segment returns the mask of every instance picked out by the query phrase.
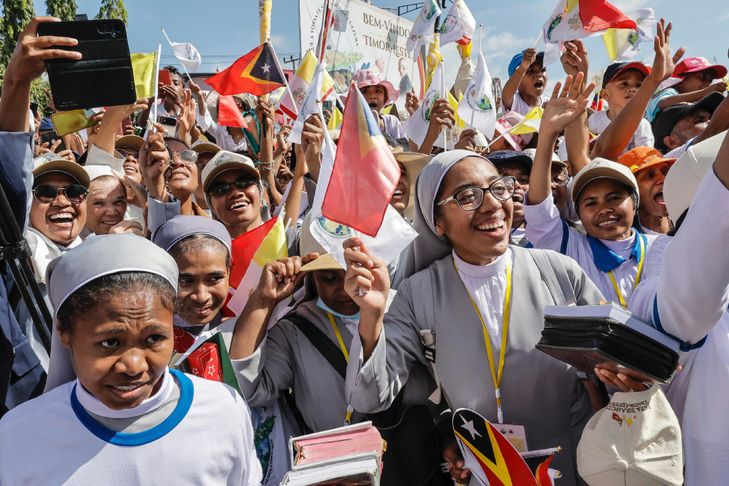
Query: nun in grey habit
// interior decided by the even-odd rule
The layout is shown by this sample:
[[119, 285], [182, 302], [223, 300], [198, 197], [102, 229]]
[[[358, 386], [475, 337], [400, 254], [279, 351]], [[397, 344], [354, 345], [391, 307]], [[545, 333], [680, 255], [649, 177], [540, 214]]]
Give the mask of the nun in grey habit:
[[[352, 343], [346, 381], [347, 400], [360, 412], [375, 412], [387, 408], [410, 377], [416, 363], [430, 368], [433, 388], [439, 383], [441, 395], [453, 411], [464, 406], [474, 410], [491, 421], [524, 426], [529, 450], [561, 446], [563, 451], [555, 456], [552, 467], [562, 472], [561, 485], [579, 484], [574, 454], [584, 425], [594, 411], [576, 369], [535, 349], [543, 327], [543, 308], [548, 305], [595, 304], [604, 298], [575, 261], [551, 251], [525, 249], [508, 244], [513, 206], [509, 178], [501, 178], [490, 161], [470, 151], [454, 150], [438, 155], [419, 173], [414, 225], [420, 235], [406, 251], [395, 279], [399, 283], [397, 295], [385, 314], [382, 293], [389, 289], [389, 280], [377, 261], [351, 240], [345, 244], [348, 263], [347, 290], [360, 307], [362, 318]], [[497, 406], [497, 381], [502, 403]], [[368, 260], [375, 260], [375, 268], [368, 268]], [[460, 193], [466, 188], [477, 188], [469, 193]], [[484, 192], [479, 204], [479, 190]]]

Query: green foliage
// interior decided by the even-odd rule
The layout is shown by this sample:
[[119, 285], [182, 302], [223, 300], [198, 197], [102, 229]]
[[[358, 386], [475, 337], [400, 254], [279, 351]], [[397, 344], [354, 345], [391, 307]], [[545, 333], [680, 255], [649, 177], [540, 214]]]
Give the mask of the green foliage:
[[95, 19], [121, 19], [126, 25], [128, 22], [128, 18], [126, 9], [123, 0], [102, 0], [99, 12]]
[[[38, 104], [44, 116], [48, 116], [50, 112], [50, 102], [49, 98], [50, 94], [50, 85], [45, 77], [34, 80], [31, 84], [31, 101]], [[0, 65], [0, 88], [2, 85], [5, 69], [5, 64]]]
[[46, 0], [46, 10], [48, 15], [53, 16], [65, 21], [71, 21], [75, 19], [77, 8], [76, 0]]
[[0, 37], [3, 41], [0, 45], [0, 65], [6, 65], [15, 48], [19, 35], [25, 27], [32, 19], [35, 15], [32, 0], [4, 0], [3, 5], [2, 20], [0, 23]]

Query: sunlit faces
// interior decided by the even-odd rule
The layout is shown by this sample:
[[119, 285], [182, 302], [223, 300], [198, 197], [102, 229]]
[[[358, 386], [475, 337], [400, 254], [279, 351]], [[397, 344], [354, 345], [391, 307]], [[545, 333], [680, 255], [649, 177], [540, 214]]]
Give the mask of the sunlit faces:
[[547, 78], [546, 68], [540, 64], [534, 62], [529, 68], [522, 78], [519, 85], [518, 91], [522, 98], [536, 98], [542, 95], [546, 86]]
[[[500, 201], [487, 192], [480, 207], [473, 211], [463, 211], [454, 200], [435, 209], [436, 232], [447, 237], [459, 257], [472, 264], [481, 265], [489, 263], [506, 251], [508, 247], [513, 215], [513, 200]], [[496, 169], [489, 161], [476, 157], [466, 157], [451, 168], [444, 179], [435, 201], [442, 200], [467, 187], [487, 187], [497, 179], [501, 177]]]
[[403, 214], [408, 204], [410, 196], [410, 187], [406, 168], [402, 163], [398, 162], [401, 174], [394, 193], [390, 201], [390, 205], [401, 214]]
[[89, 186], [89, 190], [86, 201], [87, 211], [86, 226], [88, 230], [96, 234], [108, 234], [111, 228], [123, 220], [127, 207], [127, 196], [125, 188], [119, 179], [113, 176], [102, 176], [93, 180]]
[[679, 120], [674, 126], [670, 135], [664, 137], [664, 143], [670, 149], [678, 148], [693, 138], [701, 134], [706, 127], [711, 117], [711, 113], [703, 109], [699, 109]]
[[[34, 197], [31, 204], [30, 219], [31, 226], [54, 242], [63, 245], [68, 245], [76, 239], [85, 225], [87, 209], [85, 201], [76, 203], [70, 201], [65, 194], [59, 193], [55, 199], [49, 203], [40, 202]], [[35, 186], [48, 185], [58, 188], [65, 188], [72, 184], [79, 184], [76, 180], [66, 174], [57, 172], [52, 172], [41, 175], [34, 182]]]
[[505, 162], [498, 165], [498, 170], [501, 175], [510, 176], [514, 177], [517, 182], [512, 200], [513, 200], [513, 225], [516, 226], [524, 221], [524, 207], [525, 195], [529, 187], [529, 180], [530, 172], [528, 168], [525, 164], [517, 162]]
[[210, 323], [218, 314], [221, 310], [227, 297], [229, 288], [229, 273], [227, 249], [220, 243], [202, 239], [207, 244], [190, 246], [181, 252], [172, 252], [179, 269], [179, 282], [177, 298], [176, 313], [188, 323], [201, 325]]
[[606, 86], [601, 93], [602, 97], [609, 103], [609, 107], [611, 111], [615, 111], [615, 114], [619, 113], [627, 103], [635, 94], [642, 84], [645, 78], [643, 73], [635, 69], [628, 69], [621, 72], [608, 82]]
[[628, 238], [630, 235], [636, 209], [630, 190], [623, 184], [613, 179], [601, 178], [591, 182], [584, 187], [578, 196], [577, 207], [580, 219], [589, 235], [599, 239], [608, 240], [620, 240]]
[[715, 71], [710, 68], [705, 70], [683, 74], [683, 80], [676, 86], [676, 90], [680, 93], [687, 93], [704, 89], [711, 85], [715, 75]]
[[385, 104], [387, 94], [386, 90], [383, 86], [379, 85], [371, 86], [360, 89], [366, 101], [371, 108], [379, 112]]
[[198, 176], [198, 182], [199, 186], [202, 186], [202, 181], [200, 178], [205, 167], [215, 154], [210, 152], [202, 152], [198, 154], [195, 164], [197, 168]]
[[[247, 171], [239, 170], [228, 170], [218, 175], [210, 185], [207, 192], [211, 209], [217, 218], [228, 227], [251, 224], [260, 219], [261, 201], [261, 192], [257, 181]], [[229, 184], [229, 191], [223, 194], [217, 195], [217, 187], [223, 184]]]
[[142, 176], [140, 171], [138, 159], [139, 159], [139, 150], [132, 147], [118, 147], [116, 150], [125, 157], [123, 164], [123, 173], [137, 183], [142, 183]]
[[658, 217], [667, 217], [668, 213], [666, 207], [663, 196], [663, 187], [666, 175], [670, 167], [668, 162], [663, 164], [655, 165], [639, 171], [635, 175], [638, 185], [640, 196], [640, 210], [650, 215]]
[[74, 369], [81, 384], [107, 407], [114, 409], [133, 408], [155, 393], [160, 384], [160, 379], [171, 358], [173, 347], [172, 324], [173, 316], [172, 309], [166, 309], [155, 290], [143, 288], [135, 292], [115, 294], [92, 309], [75, 318], [71, 330], [59, 330], [60, 341], [70, 349]]
[[359, 312], [359, 308], [355, 302], [349, 296], [344, 289], [345, 270], [322, 270], [320, 271], [312, 272], [318, 295], [327, 306], [338, 313], [349, 316]]
[[196, 155], [185, 144], [175, 140], [168, 140], [166, 141], [170, 155], [170, 164], [165, 173], [165, 177], [170, 191], [174, 194], [178, 192], [190, 193], [194, 192], [198, 185], [199, 181], [198, 170], [195, 162], [190, 163], [182, 158], [180, 155], [183, 151], [191, 152]]

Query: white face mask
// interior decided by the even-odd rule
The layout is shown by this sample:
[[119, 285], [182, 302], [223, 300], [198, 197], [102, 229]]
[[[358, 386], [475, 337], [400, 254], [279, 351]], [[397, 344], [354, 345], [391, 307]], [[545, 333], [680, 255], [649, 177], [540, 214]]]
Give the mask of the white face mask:
[[342, 319], [353, 320], [359, 320], [360, 316], [360, 311], [352, 315], [345, 315], [336, 311], [332, 309], [324, 303], [320, 296], [316, 303], [317, 307], [318, 307], [326, 312], [330, 313], [335, 316]]

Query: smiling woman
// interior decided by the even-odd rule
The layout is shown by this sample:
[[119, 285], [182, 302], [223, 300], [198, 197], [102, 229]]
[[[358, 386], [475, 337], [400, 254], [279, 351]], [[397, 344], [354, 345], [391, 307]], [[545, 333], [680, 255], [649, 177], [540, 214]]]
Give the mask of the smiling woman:
[[[173, 349], [173, 313], [178, 276], [176, 263], [165, 251], [143, 238], [129, 234], [95, 236], [54, 261], [49, 268], [49, 295], [56, 311], [54, 317], [56, 325], [49, 377], [50, 391], [13, 409], [0, 422], [0, 483], [11, 485], [49, 483], [88, 484], [103, 476], [105, 484], [148, 483], [164, 477], [202, 484], [259, 484], [261, 472], [252, 441], [253, 435], [247, 406], [234, 390], [223, 384], [201, 379], [167, 368]], [[28, 461], [39, 442], [56, 451], [52, 459], [31, 467]], [[60, 369], [69, 362], [73, 365], [68, 376], [60, 376]], [[67, 350], [65, 356], [57, 346], [60, 341]], [[200, 462], [212, 467], [199, 468]]]
[[[514, 424], [525, 428], [525, 438], [531, 448], [538, 449], [560, 444], [567, 453], [553, 459], [566, 484], [578, 484], [573, 456], [577, 438], [591, 412], [588, 398], [574, 371], [535, 349], [543, 328], [542, 310], [545, 305], [592, 304], [603, 297], [573, 260], [552, 253], [509, 245], [515, 183], [511, 176], [501, 176], [490, 161], [470, 151], [456, 150], [436, 155], [418, 176], [414, 226], [420, 235], [404, 254], [396, 279], [400, 278], [398, 292], [386, 314], [385, 307], [390, 284], [385, 263], [370, 254], [358, 238], [345, 242], [347, 266], [344, 288], [360, 309], [359, 332], [354, 333], [349, 356], [363, 356], [349, 361], [345, 391], [356, 411], [376, 412], [388, 408], [409, 379], [424, 401], [438, 382], [452, 411], [463, 406], [477, 411], [493, 422]], [[453, 479], [462, 484], [468, 476], [453, 440], [443, 448]], [[430, 371], [425, 384], [415, 370], [423, 366]]]

